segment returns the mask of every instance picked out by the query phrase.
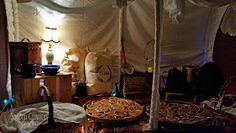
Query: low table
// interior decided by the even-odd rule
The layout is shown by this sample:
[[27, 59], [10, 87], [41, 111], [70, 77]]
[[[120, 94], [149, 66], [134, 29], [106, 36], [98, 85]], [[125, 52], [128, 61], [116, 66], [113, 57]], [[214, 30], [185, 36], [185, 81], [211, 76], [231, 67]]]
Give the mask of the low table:
[[39, 88], [41, 83], [42, 83], [47, 86], [51, 94], [53, 101], [67, 102], [71, 102], [72, 92], [72, 74], [65, 74], [59, 73], [59, 74], [52, 76], [41, 75], [37, 75], [33, 78], [22, 79], [20, 75], [12, 75], [12, 86], [13, 98], [14, 96], [16, 102], [14, 106], [17, 107], [34, 103], [40, 102], [39, 95]]

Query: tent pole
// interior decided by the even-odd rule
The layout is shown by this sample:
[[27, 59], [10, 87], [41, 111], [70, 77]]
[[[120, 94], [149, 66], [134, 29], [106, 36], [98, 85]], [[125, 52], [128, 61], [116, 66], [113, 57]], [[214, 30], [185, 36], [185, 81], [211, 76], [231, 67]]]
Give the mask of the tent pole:
[[160, 105], [160, 96], [159, 92], [160, 68], [160, 61], [161, 49], [162, 31], [163, 27], [162, 22], [163, 24], [163, 18], [162, 14], [163, 10], [163, 0], [154, 0], [155, 19], [155, 34], [154, 41], [155, 39], [154, 52], [154, 68], [153, 75], [152, 88], [151, 101], [151, 105], [149, 123], [149, 130], [154, 130], [158, 129], [158, 125]]

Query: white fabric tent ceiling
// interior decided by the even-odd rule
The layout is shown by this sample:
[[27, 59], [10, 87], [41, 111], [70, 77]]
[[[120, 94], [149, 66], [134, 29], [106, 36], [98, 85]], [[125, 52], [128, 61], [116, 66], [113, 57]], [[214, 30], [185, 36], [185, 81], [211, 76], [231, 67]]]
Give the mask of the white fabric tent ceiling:
[[[13, 10], [18, 19], [14, 19], [12, 20], [17, 21], [18, 29], [14, 29], [14, 27], [10, 27], [10, 41], [19, 41], [23, 38], [28, 38], [32, 41], [40, 41], [43, 37], [45, 27], [52, 24], [47, 24], [51, 18], [57, 22], [52, 22], [58, 29], [58, 37], [62, 44], [54, 46], [57, 51], [55, 64], [59, 64], [65, 50], [77, 46], [94, 50], [108, 48], [113, 54], [115, 67], [119, 68], [120, 39], [119, 32], [121, 32], [124, 39], [127, 62], [133, 64], [137, 70], [145, 71], [145, 67], [144, 50], [146, 45], [154, 36], [154, 9], [152, 0], [136, 0], [128, 3], [127, 8], [124, 8], [124, 12], [122, 24], [122, 29], [120, 29], [119, 20], [119, 8], [114, 8], [115, 0], [38, 0], [33, 0], [32, 2], [24, 3], [18, 3], [16, 8], [7, 8], [10, 15]], [[169, 68], [175, 66], [179, 66], [193, 64], [201, 65], [206, 62], [212, 60], [212, 55], [214, 43], [215, 35], [219, 26], [227, 6], [216, 8], [201, 7], [193, 4], [187, 1], [184, 1], [185, 5], [183, 12], [181, 12], [184, 16], [183, 20], [178, 24], [174, 24], [172, 19], [168, 16], [172, 14], [168, 6], [168, 0], [166, 0], [165, 7], [170, 11], [165, 13], [162, 45], [161, 68]], [[15, 0], [11, 0], [12, 2], [8, 2], [8, 7], [11, 7]], [[196, 4], [199, 4], [197, 0], [190, 0]], [[223, 4], [219, 2], [217, 6], [221, 6]], [[147, 51], [152, 51], [152, 47]]]

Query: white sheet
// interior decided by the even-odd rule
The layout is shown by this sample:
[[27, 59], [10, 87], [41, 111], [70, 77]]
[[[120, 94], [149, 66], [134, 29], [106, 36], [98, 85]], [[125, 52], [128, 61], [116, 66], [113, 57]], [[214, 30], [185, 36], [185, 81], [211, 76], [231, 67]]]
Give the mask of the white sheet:
[[235, 0], [188, 0], [192, 3], [200, 6], [207, 7], [219, 7], [227, 5], [233, 2], [235, 2]]
[[226, 34], [227, 33], [232, 36], [236, 36], [236, 21], [235, 23], [236, 17], [236, 2], [231, 4], [230, 4], [227, 9], [223, 19], [222, 22], [222, 23], [220, 27], [222, 31], [222, 32]]
[[[119, 59], [120, 49], [120, 37], [119, 33], [121, 30], [119, 27], [119, 8], [114, 8], [114, 0], [70, 0], [65, 3], [63, 0], [35, 0], [32, 2], [18, 4], [18, 8], [19, 26], [19, 39], [26, 37], [33, 41], [40, 41], [43, 37], [46, 24], [42, 16], [46, 12], [52, 12], [61, 18], [58, 21], [58, 37], [61, 42], [59, 45], [52, 46], [55, 48], [55, 60], [54, 64], [60, 64], [64, 52], [69, 48], [76, 46], [85, 47], [89, 47], [92, 51], [107, 48], [113, 53], [114, 70], [117, 72], [114, 76], [118, 80], [120, 63]], [[165, 12], [164, 27], [162, 46], [161, 66], [162, 71], [175, 66], [179, 66], [193, 64], [201, 65], [208, 61], [212, 61], [213, 48], [215, 35], [223, 15], [227, 7], [215, 8], [207, 8], [194, 5], [187, 1], [185, 1], [184, 17], [180, 24], [173, 24], [171, 18], [169, 18], [169, 12]], [[124, 8], [123, 28], [122, 35], [124, 38], [125, 50], [128, 63], [133, 64], [136, 70], [142, 71], [146, 70], [144, 55], [144, 50], [145, 46], [154, 36], [154, 15], [153, 0], [136, 0], [128, 3], [127, 8]], [[46, 45], [43, 45], [43, 54], [42, 56], [45, 60]], [[44, 59], [42, 63], [47, 63]], [[147, 51], [152, 51], [152, 49], [148, 49]]]

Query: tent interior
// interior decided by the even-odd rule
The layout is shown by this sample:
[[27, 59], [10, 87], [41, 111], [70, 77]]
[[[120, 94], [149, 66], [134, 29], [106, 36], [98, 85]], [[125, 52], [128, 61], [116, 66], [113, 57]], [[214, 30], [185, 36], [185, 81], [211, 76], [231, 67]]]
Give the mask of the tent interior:
[[[4, 0], [1, 5], [5, 11], [1, 9], [1, 16], [5, 16], [6, 20], [1, 18], [1, 29], [6, 31], [0, 32], [1, 58], [1, 73], [5, 73], [1, 78], [0, 99], [2, 104], [5, 98], [13, 97], [17, 107], [35, 103], [39, 99], [33, 98], [37, 96], [41, 85], [45, 84], [49, 88], [57, 88], [52, 93], [53, 100], [61, 102], [72, 102], [81, 106], [86, 102], [90, 100], [94, 100], [99, 97], [116, 96], [150, 105], [150, 117], [148, 121], [150, 129], [156, 129], [159, 118], [159, 100], [168, 100], [167, 95], [168, 90], [175, 101], [182, 100], [184, 96], [185, 102], [190, 102], [200, 106], [206, 99], [209, 103], [210, 97], [201, 97], [197, 101], [194, 92], [181, 92], [187, 88], [208, 87], [213, 89], [208, 91], [217, 91], [213, 94], [208, 95], [213, 97], [229, 95], [233, 103], [230, 114], [235, 119], [231, 120], [229, 126], [236, 125], [236, 74], [234, 57], [236, 45], [236, 4], [235, 0], [219, 0], [217, 1], [207, 0], [106, 0]], [[35, 60], [39, 60], [40, 64], [36, 64], [36, 77], [28, 77], [30, 74], [21, 79], [23, 68], [14, 68], [13, 62], [20, 62], [21, 58], [11, 47], [15, 44], [22, 48], [22, 44], [40, 44], [40, 46], [31, 48], [33, 56], [27, 57], [34, 60], [28, 60], [27, 64], [33, 64]], [[37, 65], [48, 65], [60, 65], [59, 73], [52, 80], [45, 75], [41, 69], [37, 70]], [[202, 67], [211, 62], [214, 66], [210, 68]], [[15, 73], [15, 69], [21, 69], [20, 75]], [[40, 47], [40, 54], [33, 51]], [[223, 102], [222, 98], [216, 102]], [[53, 61], [49, 61], [53, 55]], [[29, 67], [25, 71], [30, 72]], [[187, 81], [190, 75], [191, 81]], [[224, 88], [230, 88], [225, 92]], [[63, 92], [59, 90], [66, 88]], [[178, 90], [179, 85], [182, 91]], [[0, 129], [3, 127], [0, 122]], [[193, 95], [195, 100], [191, 100]], [[0, 105], [1, 109], [5, 105]], [[195, 84], [195, 78], [198, 79]], [[177, 72], [181, 72], [180, 76]], [[6, 127], [2, 129], [6, 131]]]

